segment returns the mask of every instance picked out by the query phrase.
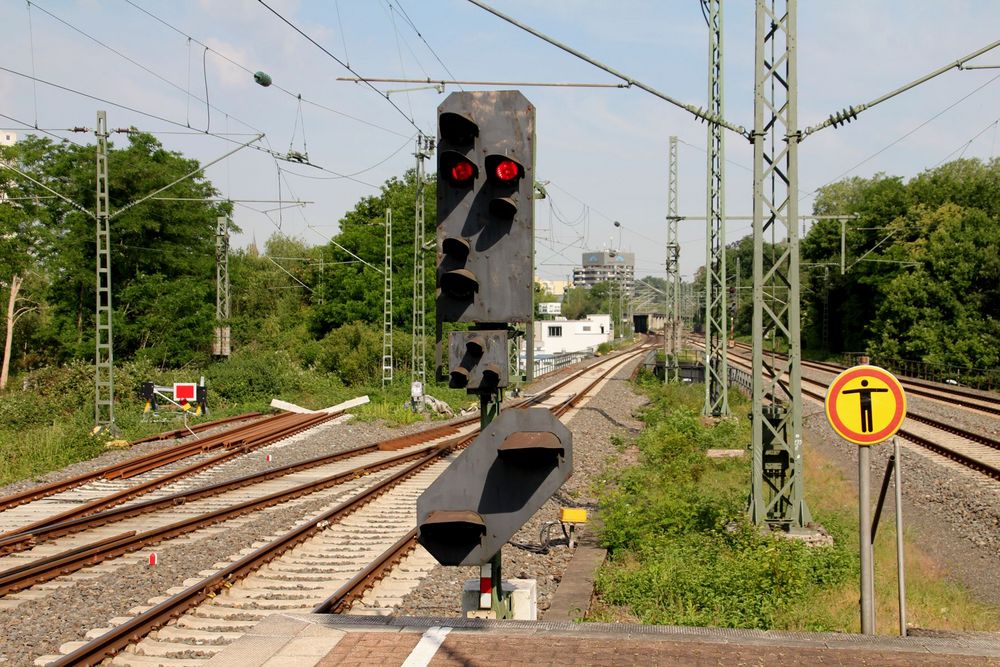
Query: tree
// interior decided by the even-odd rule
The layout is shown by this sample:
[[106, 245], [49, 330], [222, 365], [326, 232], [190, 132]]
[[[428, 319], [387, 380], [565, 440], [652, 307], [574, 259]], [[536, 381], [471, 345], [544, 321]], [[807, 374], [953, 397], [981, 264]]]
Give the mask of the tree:
[[820, 220], [801, 243], [804, 264], [812, 264], [803, 293], [806, 335], [818, 348], [824, 315], [830, 332], [829, 350], [866, 350], [883, 358], [905, 358], [943, 364], [984, 367], [996, 366], [1000, 339], [998, 301], [1000, 241], [1000, 159], [987, 162], [962, 159], [922, 173], [907, 182], [880, 174], [870, 179], [853, 178], [822, 188], [815, 207], [816, 214], [857, 214], [847, 225], [845, 275], [840, 275], [840, 222]]
[[[151, 200], [132, 207], [130, 203], [198, 168], [197, 162], [165, 149], [153, 136], [133, 131], [124, 149], [109, 148], [109, 194], [111, 215], [111, 258], [116, 357], [146, 356], [163, 365], [176, 366], [207, 355], [211, 339], [216, 217], [228, 213], [228, 205], [204, 201], [218, 193], [200, 174], [180, 182], [161, 195], [178, 200]], [[71, 203], [18, 176], [12, 177], [13, 188], [22, 196], [21, 224], [27, 230], [17, 235], [33, 248], [26, 254], [35, 271], [47, 277], [47, 287], [42, 295], [52, 317], [40, 345], [47, 345], [53, 361], [93, 357], [94, 341], [95, 268], [94, 217], [96, 191], [94, 176], [95, 153], [92, 147], [53, 143], [50, 139], [30, 136], [7, 150], [6, 158], [17, 161], [19, 168], [75, 204]]]
[[910, 233], [912, 240], [900, 243], [900, 250], [917, 265], [900, 273], [883, 289], [884, 298], [877, 314], [883, 328], [869, 346], [873, 355], [898, 359], [916, 359], [931, 363], [990, 369], [1000, 365], [1000, 285], [1000, 227], [983, 210], [963, 208], [955, 204], [945, 204], [936, 209], [920, 206], [905, 218], [896, 221], [894, 227], [920, 230]]
[[319, 303], [316, 296], [325, 270], [322, 248], [308, 245], [304, 240], [276, 233], [265, 242], [263, 255], [239, 250], [230, 256], [231, 306], [231, 323], [234, 349], [254, 345], [287, 350], [308, 365], [313, 361], [312, 357], [302, 359], [307, 342], [313, 339], [307, 327], [314, 302]]
[[[412, 310], [414, 217], [417, 186], [415, 170], [408, 170], [402, 179], [393, 178], [386, 182], [378, 196], [363, 198], [340, 222], [340, 231], [323, 249], [323, 258], [326, 266], [322, 282], [314, 297], [314, 308], [309, 327], [318, 339], [334, 329], [352, 322], [380, 323], [382, 315], [382, 270], [384, 259], [385, 211], [392, 208], [393, 232], [393, 321], [397, 326], [410, 327]], [[428, 330], [433, 330], [434, 314], [434, 280], [435, 255], [433, 251], [423, 251], [422, 256], [428, 283], [426, 309]], [[435, 239], [436, 227], [435, 183], [432, 178], [425, 185], [425, 235], [428, 240]]]

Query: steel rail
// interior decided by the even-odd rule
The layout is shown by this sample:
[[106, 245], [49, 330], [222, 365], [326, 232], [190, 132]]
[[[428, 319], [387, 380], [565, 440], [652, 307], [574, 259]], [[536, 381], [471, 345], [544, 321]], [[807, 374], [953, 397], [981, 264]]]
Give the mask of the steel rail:
[[451, 446], [450, 441], [437, 445], [431, 445], [419, 451], [400, 454], [375, 463], [357, 467], [287, 489], [186, 518], [176, 522], [135, 534], [112, 545], [96, 546], [88, 545], [81, 551], [77, 549], [55, 555], [40, 565], [25, 568], [20, 566], [6, 571], [0, 571], [0, 596], [7, 594], [131, 551], [248, 513], [289, 501], [405, 462]]
[[[1000, 396], [984, 395], [961, 390], [961, 389], [906, 376], [898, 378], [908, 393], [941, 401], [946, 400], [958, 405], [986, 413], [1000, 415]], [[811, 360], [803, 360], [803, 365], [828, 372], [838, 373], [847, 370], [845, 366], [828, 362], [823, 362]], [[743, 350], [749, 350], [749, 346], [737, 341], [736, 346]], [[784, 354], [774, 353], [776, 357], [785, 358]], [[975, 402], [977, 401], [991, 404], [996, 407]]]
[[[32, 487], [0, 498], [0, 511], [8, 509], [52, 495], [81, 485], [114, 472], [144, 457], [160, 454], [156, 452], [106, 466], [101, 468], [74, 476], [70, 478]], [[237, 418], [229, 418], [197, 425], [193, 428], [197, 431], [203, 427], [216, 426], [242, 418], [247, 418], [252, 415], [259, 415], [259, 413], [248, 413]], [[132, 445], [159, 439], [169, 439], [179, 432], [177, 430], [133, 441]], [[191, 443], [182, 443], [173, 447], [187, 447]]]
[[201, 470], [220, 464], [245, 453], [334, 418], [335, 414], [317, 413], [304, 416], [296, 415], [299, 419], [292, 420], [283, 419], [275, 430], [256, 431], [253, 438], [242, 436], [232, 444], [238, 447], [142, 483], [82, 504], [62, 512], [0, 534], [0, 539], [12, 537], [57, 523], [61, 523], [97, 512], [120, 504]]
[[414, 474], [433, 463], [451, 449], [444, 443], [396, 474], [286, 533], [265, 546], [193, 585], [51, 663], [52, 667], [66, 667], [84, 664], [92, 665], [117, 653], [130, 643], [158, 628], [215, 594], [235, 580], [246, 576], [323, 529], [331, 522], [350, 514]]
[[[1000, 480], [1000, 468], [978, 460], [954, 450], [944, 445], [936, 443], [902, 427], [898, 432], [900, 436], [942, 456], [995, 479]], [[813, 397], [820, 401], [824, 401], [824, 396], [811, 390], [803, 389], [803, 393]], [[948, 431], [968, 438], [970, 434], [955, 431]]]
[[389, 574], [396, 565], [418, 545], [417, 538], [417, 528], [413, 528], [405, 535], [387, 550], [381, 554], [330, 596], [313, 609], [311, 613], [320, 614], [337, 614], [347, 609], [370, 588]]
[[[84, 664], [94, 664], [121, 651], [126, 646], [165, 624], [215, 594], [235, 580], [246, 576], [324, 528], [329, 522], [351, 512], [431, 463], [461, 444], [469, 442], [476, 436], [472, 434], [433, 447], [433, 451], [395, 475], [356, 497], [305, 523], [215, 574], [202, 580], [82, 646], [52, 663], [56, 667]], [[406, 549], [405, 537], [395, 545], [401, 549]], [[601, 378], [588, 385], [592, 388]], [[571, 401], [578, 401], [578, 397], [571, 397]], [[371, 569], [369, 575], [376, 574]]]
[[[0, 556], [33, 547], [40, 542], [157, 510], [161, 508], [218, 494], [346, 457], [365, 453], [374, 448], [388, 451], [400, 449], [455, 433], [460, 428], [478, 420], [477, 414], [459, 421], [362, 447], [335, 454], [322, 456], [220, 483], [173, 494], [164, 498], [99, 512], [99, 506], [126, 502], [117, 494], [106, 497], [0, 535]], [[573, 375], [558, 382], [540, 394], [512, 407], [524, 407], [540, 401], [591, 368], [614, 357], [609, 357], [579, 370]], [[141, 495], [146, 491], [138, 486], [118, 493], [132, 497]], [[201, 462], [207, 466], [214, 465], [229, 454]], [[178, 472], [182, 477], [187, 473], [187, 469]], [[278, 415], [288, 419], [290, 414]], [[242, 449], [232, 455], [244, 453]]]
[[250, 412], [191, 425], [187, 427], [150, 435], [131, 441], [130, 446], [143, 443], [182, 438], [192, 433], [196, 434], [205, 430], [243, 420], [252, 419], [263, 416], [261, 412]]
[[[418, 433], [360, 446], [287, 464], [271, 469], [245, 475], [238, 478], [188, 490], [135, 504], [116, 507], [93, 514], [48, 525], [0, 539], [0, 554], [22, 549], [47, 540], [155, 511], [160, 509], [194, 501], [322, 465], [378, 451], [393, 451], [457, 433], [459, 427], [479, 418], [473, 417], [454, 423], [440, 426]], [[20, 549], [13, 549], [14, 545], [19, 545]]]

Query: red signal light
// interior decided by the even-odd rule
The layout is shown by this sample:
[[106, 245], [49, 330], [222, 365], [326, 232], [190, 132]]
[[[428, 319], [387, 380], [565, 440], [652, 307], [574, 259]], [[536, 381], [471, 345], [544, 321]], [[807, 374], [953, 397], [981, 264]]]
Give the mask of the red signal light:
[[451, 180], [457, 183], [462, 183], [472, 178], [475, 172], [474, 166], [469, 161], [460, 161], [451, 166], [450, 172]]
[[520, 166], [515, 162], [508, 159], [503, 159], [495, 166], [495, 175], [500, 181], [507, 182], [517, 179], [520, 175]]

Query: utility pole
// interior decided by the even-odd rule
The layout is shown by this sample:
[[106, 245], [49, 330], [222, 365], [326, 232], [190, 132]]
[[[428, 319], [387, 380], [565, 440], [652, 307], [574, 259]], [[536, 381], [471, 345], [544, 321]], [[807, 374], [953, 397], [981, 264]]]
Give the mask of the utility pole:
[[[797, 126], [796, 0], [756, 0], [754, 113], [753, 292], [752, 478], [749, 513], [753, 524], [797, 532], [812, 520], [805, 500], [803, 478], [799, 257], [798, 218], [798, 144], [802, 135]], [[781, 254], [765, 266], [764, 249], [765, 233], [773, 240], [781, 236], [777, 224], [783, 225], [788, 242], [775, 246]], [[765, 364], [764, 343], [770, 335], [773, 347], [787, 345], [787, 358], [772, 355]]]
[[425, 240], [425, 176], [424, 161], [430, 157], [434, 149], [434, 138], [418, 134], [415, 153], [416, 161], [416, 197], [415, 202], [412, 313], [411, 372], [411, 382], [419, 382], [426, 391], [426, 347], [425, 308], [426, 304], [424, 248]]
[[385, 245], [384, 268], [383, 339], [382, 362], [382, 385], [383, 389], [393, 382], [393, 368], [392, 325], [392, 212], [390, 207], [385, 213]]
[[681, 287], [679, 269], [678, 206], [678, 167], [677, 136], [671, 136], [669, 142], [667, 212], [666, 275], [666, 293], [664, 335], [665, 341], [665, 382], [679, 382], [680, 320], [680, 293]]
[[[725, 416], [729, 414], [728, 397], [726, 255], [724, 199], [724, 148], [723, 127], [717, 122], [708, 121], [706, 254], [705, 275], [705, 399], [703, 414], [707, 416]], [[723, 118], [723, 84], [722, 11], [721, 0], [702, 0], [707, 12], [709, 40], [709, 63], [708, 80], [709, 114], [714, 118]]]
[[106, 111], [98, 111], [95, 133], [97, 139], [96, 160], [96, 304], [95, 311], [96, 333], [95, 360], [95, 432], [107, 431], [113, 434], [116, 430], [114, 412], [114, 380], [112, 314], [108, 162], [108, 150], [107, 141], [108, 133]]
[[216, 291], [216, 325], [213, 346], [213, 355], [227, 358], [231, 353], [231, 330], [229, 324], [229, 319], [231, 314], [230, 305], [229, 248], [230, 244], [228, 216], [218, 216], [217, 220], [216, 243], [216, 266], [217, 270]]

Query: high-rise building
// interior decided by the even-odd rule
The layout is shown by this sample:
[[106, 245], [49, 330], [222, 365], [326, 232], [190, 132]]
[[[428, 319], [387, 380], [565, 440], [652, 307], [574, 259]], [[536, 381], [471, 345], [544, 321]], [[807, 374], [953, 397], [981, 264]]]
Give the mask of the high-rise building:
[[17, 141], [17, 135], [14, 131], [4, 130], [0, 132], [0, 145], [5, 146], [10, 146], [14, 145]]
[[573, 286], [589, 288], [601, 282], [610, 281], [623, 286], [627, 294], [634, 295], [634, 274], [635, 254], [616, 250], [586, 251], [582, 256], [582, 266], [573, 268]]

